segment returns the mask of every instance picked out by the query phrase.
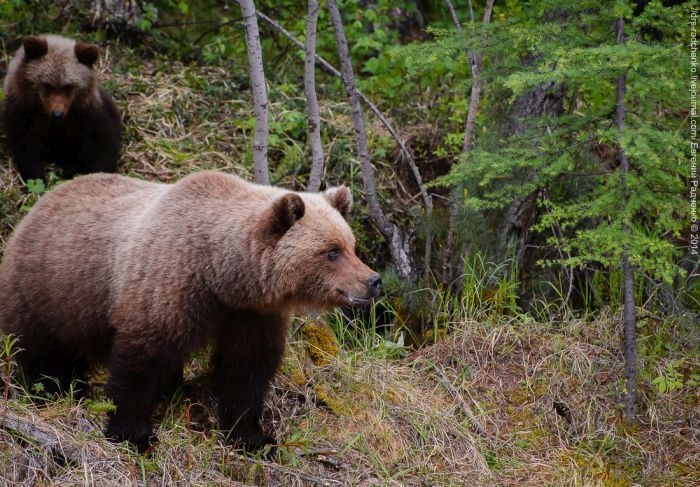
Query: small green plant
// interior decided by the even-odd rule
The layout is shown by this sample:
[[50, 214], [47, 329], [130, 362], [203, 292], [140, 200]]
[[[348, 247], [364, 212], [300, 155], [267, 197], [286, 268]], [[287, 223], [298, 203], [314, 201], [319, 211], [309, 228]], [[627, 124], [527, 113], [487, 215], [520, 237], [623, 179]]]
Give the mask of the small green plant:
[[44, 194], [50, 187], [58, 181], [58, 177], [52, 172], [50, 172], [48, 178], [48, 185], [42, 179], [30, 179], [26, 181], [26, 186], [27, 194], [22, 203], [20, 209], [21, 212], [25, 213], [29, 211], [36, 202], [40, 196]]
[[46, 190], [46, 186], [43, 180], [39, 179], [28, 179], [27, 182], [27, 191], [31, 194], [42, 195]]
[[697, 372], [691, 373], [688, 379], [684, 381], [684, 375], [681, 369], [683, 366], [683, 360], [675, 359], [667, 363], [659, 376], [652, 380], [653, 385], [660, 394], [670, 393], [683, 388], [697, 386], [700, 380], [700, 376]]
[[19, 338], [11, 334], [0, 336], [0, 351], [3, 368], [3, 381], [4, 385], [3, 392], [4, 403], [6, 409], [9, 398], [10, 388], [13, 380], [11, 379], [14, 365], [14, 357], [21, 349], [17, 347], [17, 345]]

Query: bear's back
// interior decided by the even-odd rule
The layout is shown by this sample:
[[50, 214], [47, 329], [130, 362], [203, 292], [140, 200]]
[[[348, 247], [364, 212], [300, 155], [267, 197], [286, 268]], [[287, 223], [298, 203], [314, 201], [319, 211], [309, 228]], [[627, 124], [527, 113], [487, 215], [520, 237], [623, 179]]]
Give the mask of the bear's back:
[[0, 270], [0, 327], [6, 332], [26, 331], [27, 326], [43, 327], [48, 330], [66, 323], [71, 323], [70, 329], [62, 332], [64, 336], [75, 334], [77, 344], [81, 334], [107, 328], [110, 302], [110, 286], [113, 280], [111, 265], [115, 246], [121, 241], [120, 233], [129, 227], [130, 217], [147, 201], [163, 191], [167, 186], [128, 178], [112, 174], [92, 174], [60, 185], [40, 198], [16, 229], [6, 246]]

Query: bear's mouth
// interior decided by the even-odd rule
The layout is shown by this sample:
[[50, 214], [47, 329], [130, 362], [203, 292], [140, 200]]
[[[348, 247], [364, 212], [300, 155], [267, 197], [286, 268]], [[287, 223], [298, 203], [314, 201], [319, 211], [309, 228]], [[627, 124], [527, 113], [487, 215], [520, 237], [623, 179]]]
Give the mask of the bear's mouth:
[[362, 304], [366, 304], [370, 302], [370, 299], [357, 296], [351, 294], [339, 288], [338, 291], [345, 299], [350, 305]]

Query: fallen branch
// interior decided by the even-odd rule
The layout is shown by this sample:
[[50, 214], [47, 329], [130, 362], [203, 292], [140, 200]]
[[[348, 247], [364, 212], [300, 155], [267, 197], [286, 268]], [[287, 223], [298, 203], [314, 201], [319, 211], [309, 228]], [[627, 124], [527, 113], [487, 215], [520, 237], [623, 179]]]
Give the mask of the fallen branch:
[[19, 436], [25, 441], [36, 445], [44, 449], [52, 456], [64, 463], [82, 463], [84, 460], [80, 446], [60, 435], [59, 432], [53, 430], [49, 427], [38, 424], [41, 420], [31, 415], [21, 415], [14, 411], [4, 409], [0, 414], [0, 428], [9, 432], [15, 436]]
[[469, 421], [472, 429], [475, 433], [485, 438], [488, 436], [471, 409], [462, 396], [445, 374], [443, 370], [435, 364], [428, 362], [429, 367], [433, 370], [438, 380], [452, 397]]

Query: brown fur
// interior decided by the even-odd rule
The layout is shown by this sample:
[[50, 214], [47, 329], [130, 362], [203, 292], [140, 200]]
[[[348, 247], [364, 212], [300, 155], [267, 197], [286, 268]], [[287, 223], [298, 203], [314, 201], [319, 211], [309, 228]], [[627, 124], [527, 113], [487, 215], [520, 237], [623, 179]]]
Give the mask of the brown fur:
[[347, 214], [352, 204], [350, 190], [341, 186], [316, 195], [251, 184], [234, 176], [213, 172], [203, 172], [188, 176], [174, 185], [157, 184], [115, 175], [89, 175], [61, 185], [42, 197], [13, 233], [0, 266], [0, 329], [21, 336], [19, 361], [31, 381], [43, 374], [57, 376], [65, 388], [76, 375], [83, 380], [87, 366], [107, 362], [111, 371], [107, 390], [117, 406], [107, 428], [107, 435], [118, 440], [129, 439], [144, 449], [153, 433], [149, 415], [164, 388], [181, 377], [183, 363], [194, 350], [212, 345], [213, 389], [218, 399], [220, 427], [251, 448], [275, 441], [263, 435], [259, 422], [264, 396], [281, 359], [291, 313], [301, 308], [324, 308], [366, 301], [378, 292], [379, 277], [355, 256], [353, 234], [338, 209]]
[[98, 58], [99, 50], [95, 45], [76, 42], [62, 37], [48, 35], [39, 37], [27, 37], [11, 61], [4, 83], [5, 98], [2, 108], [2, 120], [8, 137], [8, 144], [15, 166], [24, 180], [43, 178], [44, 163], [54, 162], [63, 169], [64, 177], [71, 177], [74, 173], [115, 172], [121, 146], [121, 117], [111, 95], [99, 85], [92, 67]]

